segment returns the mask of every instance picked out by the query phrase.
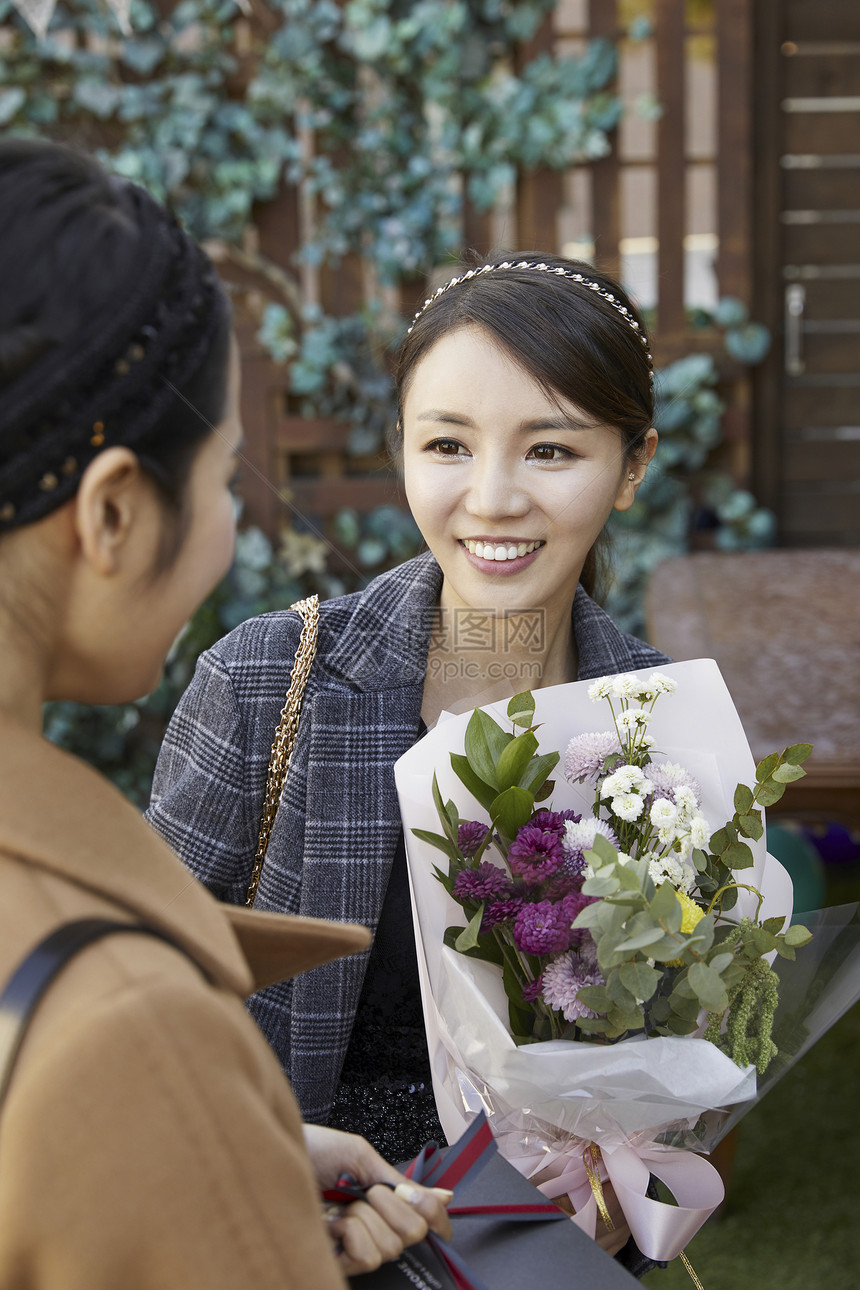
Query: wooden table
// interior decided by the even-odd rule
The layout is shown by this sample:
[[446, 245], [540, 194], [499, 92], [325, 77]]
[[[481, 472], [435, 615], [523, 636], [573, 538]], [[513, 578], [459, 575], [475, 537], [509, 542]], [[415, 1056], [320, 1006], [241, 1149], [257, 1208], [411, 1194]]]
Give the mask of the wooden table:
[[795, 549], [737, 553], [698, 553], [666, 560], [653, 573], [646, 602], [649, 641], [678, 661], [703, 657], [715, 659], [738, 708], [755, 760], [795, 742], [812, 742], [815, 752], [806, 764], [807, 777], [790, 786], [774, 811], [837, 820], [860, 830], [860, 549]]

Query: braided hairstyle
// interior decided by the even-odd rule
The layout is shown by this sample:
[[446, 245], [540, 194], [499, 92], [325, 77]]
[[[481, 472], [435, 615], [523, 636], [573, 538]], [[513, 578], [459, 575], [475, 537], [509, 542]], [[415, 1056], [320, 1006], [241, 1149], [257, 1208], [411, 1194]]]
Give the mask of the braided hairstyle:
[[94, 159], [67, 147], [28, 139], [7, 139], [0, 146], [0, 534], [41, 519], [74, 495], [86, 466], [107, 446], [122, 445], [134, 451], [167, 505], [181, 517], [186, 484], [197, 449], [223, 417], [226, 400], [230, 336], [230, 306], [209, 259], [164, 208], [138, 186], [107, 173]]

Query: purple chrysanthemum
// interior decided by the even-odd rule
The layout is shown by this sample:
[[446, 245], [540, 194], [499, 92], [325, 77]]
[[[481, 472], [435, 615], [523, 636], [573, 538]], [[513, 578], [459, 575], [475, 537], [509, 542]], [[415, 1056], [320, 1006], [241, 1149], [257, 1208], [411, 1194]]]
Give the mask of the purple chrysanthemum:
[[570, 921], [562, 902], [556, 903], [545, 900], [524, 905], [517, 916], [513, 928], [513, 938], [518, 948], [525, 953], [540, 955], [555, 954], [568, 947], [570, 932]]
[[458, 848], [463, 855], [469, 857], [474, 856], [482, 844], [488, 832], [488, 826], [478, 821], [471, 821], [459, 825], [457, 839]]
[[511, 921], [516, 917], [523, 905], [523, 898], [515, 895], [507, 898], [490, 902], [486, 904], [480, 930], [482, 934], [490, 930], [499, 924]]
[[462, 870], [457, 876], [454, 883], [453, 894], [460, 901], [474, 901], [479, 902], [512, 894], [512, 886], [508, 875], [499, 867], [488, 861], [482, 861], [475, 870]]
[[561, 813], [548, 810], [541, 810], [536, 812], [529, 823], [530, 827], [534, 827], [543, 831], [552, 832], [560, 836], [564, 833], [565, 823], [565, 816]]
[[581, 955], [574, 951], [568, 951], [546, 965], [542, 974], [544, 1000], [554, 1009], [561, 1011], [566, 1021], [572, 1022], [581, 1017], [592, 1017], [597, 1015], [577, 998], [578, 991], [585, 985], [603, 984], [603, 978], [597, 966], [590, 960], [590, 956]]
[[615, 731], [586, 733], [576, 736], [569, 741], [564, 760], [564, 775], [570, 783], [582, 782], [590, 778], [595, 778], [602, 771], [605, 760], [612, 753], [621, 754], [621, 746]]
[[564, 855], [560, 836], [555, 832], [543, 830], [532, 825], [525, 825], [518, 832], [517, 836], [510, 846], [507, 859], [512, 873], [520, 877], [527, 886], [535, 886], [546, 880], [562, 866]]
[[541, 973], [535, 981], [526, 984], [523, 988], [523, 997], [526, 1002], [533, 1002], [541, 995], [543, 986], [543, 979]]

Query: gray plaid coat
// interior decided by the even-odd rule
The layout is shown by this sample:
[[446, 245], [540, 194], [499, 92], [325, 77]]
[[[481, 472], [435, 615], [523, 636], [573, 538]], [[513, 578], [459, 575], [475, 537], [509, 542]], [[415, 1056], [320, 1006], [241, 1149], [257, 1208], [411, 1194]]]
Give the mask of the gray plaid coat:
[[[318, 651], [310, 675], [288, 779], [271, 837], [255, 907], [377, 926], [401, 826], [392, 765], [417, 739], [431, 627], [443, 576], [433, 557], [426, 553], [373, 580], [365, 590], [321, 604]], [[241, 904], [248, 886], [263, 805], [270, 748], [286, 692], [302, 626], [299, 615], [287, 610], [248, 620], [200, 657], [193, 679], [171, 721], [158, 759], [148, 819], [195, 875], [220, 899]], [[306, 1120], [325, 1123], [334, 1097], [357, 1006], [367, 961], [367, 953], [334, 962], [254, 995], [248, 1005], [286, 1070]], [[664, 655], [627, 634], [622, 634], [580, 586], [572, 610], [581, 679], [668, 662]]]

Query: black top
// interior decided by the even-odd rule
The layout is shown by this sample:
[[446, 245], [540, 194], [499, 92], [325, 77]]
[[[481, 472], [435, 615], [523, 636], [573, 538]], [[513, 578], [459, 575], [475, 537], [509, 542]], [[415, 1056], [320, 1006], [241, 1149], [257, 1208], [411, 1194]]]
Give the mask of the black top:
[[370, 955], [355, 1020], [329, 1122], [332, 1127], [359, 1133], [370, 1141], [384, 1157], [397, 1164], [415, 1157], [427, 1141], [446, 1142], [436, 1111], [422, 1007], [404, 837], [400, 832], [384, 902]]

